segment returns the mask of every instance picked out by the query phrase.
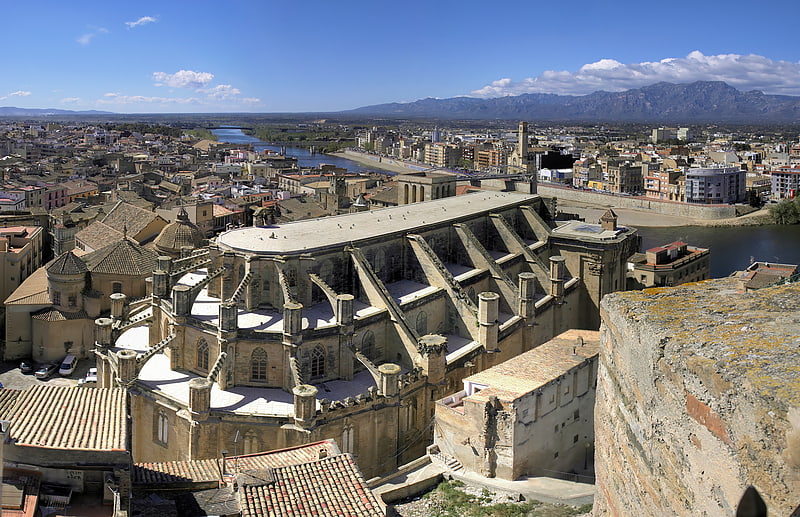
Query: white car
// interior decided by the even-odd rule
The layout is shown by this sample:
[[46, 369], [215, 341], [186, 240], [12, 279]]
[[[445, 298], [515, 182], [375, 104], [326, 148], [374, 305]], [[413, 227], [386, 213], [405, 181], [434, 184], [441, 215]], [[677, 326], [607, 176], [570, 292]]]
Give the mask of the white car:
[[92, 385], [96, 385], [97, 381], [97, 368], [93, 368], [95, 367], [89, 369], [85, 377], [78, 381], [79, 386]]
[[67, 355], [62, 362], [59, 369], [59, 374], [62, 376], [70, 376], [74, 371], [78, 363], [78, 359], [73, 355]]

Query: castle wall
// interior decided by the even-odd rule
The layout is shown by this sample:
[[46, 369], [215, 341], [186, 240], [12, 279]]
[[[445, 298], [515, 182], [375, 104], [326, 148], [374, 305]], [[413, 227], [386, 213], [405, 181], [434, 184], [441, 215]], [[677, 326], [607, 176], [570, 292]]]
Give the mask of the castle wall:
[[601, 303], [603, 326], [595, 419], [597, 479], [594, 516], [733, 515], [747, 485], [754, 485], [768, 505], [770, 515], [789, 515], [795, 510], [800, 492], [800, 380], [797, 373], [796, 328], [788, 323], [800, 317], [800, 285], [780, 286], [743, 294], [729, 278], [670, 288], [656, 288], [609, 295]]

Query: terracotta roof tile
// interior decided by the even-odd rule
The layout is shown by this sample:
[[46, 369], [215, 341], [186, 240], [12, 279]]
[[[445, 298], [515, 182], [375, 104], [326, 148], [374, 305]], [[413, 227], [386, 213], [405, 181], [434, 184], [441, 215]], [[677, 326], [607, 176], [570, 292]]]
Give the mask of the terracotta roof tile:
[[85, 263], [70, 251], [68, 251], [59, 256], [46, 266], [48, 272], [57, 274], [68, 275], [82, 274], [88, 271]]
[[158, 215], [150, 211], [125, 202], [120, 201], [111, 210], [102, 221], [105, 225], [121, 230], [126, 227], [128, 235], [134, 236], [141, 232], [146, 227], [156, 218], [161, 219]]
[[48, 289], [48, 281], [45, 267], [41, 267], [36, 270], [27, 278], [20, 285], [5, 301], [5, 305], [49, 305], [52, 303], [49, 296]]
[[16, 403], [3, 417], [15, 422], [10, 431], [10, 438], [15, 441], [17, 446], [26, 446], [59, 449], [110, 451], [126, 451], [128, 427], [126, 404], [126, 390], [119, 388], [103, 388], [81, 389], [70, 386], [51, 386], [37, 385], [29, 388], [18, 395]]
[[83, 259], [91, 272], [135, 276], [148, 275], [152, 273], [156, 266], [157, 258], [157, 253], [134, 242], [130, 239], [126, 238], [85, 255]]
[[267, 515], [321, 516], [346, 516], [361, 517], [370, 516], [381, 517], [385, 515], [376, 497], [367, 486], [363, 477], [351, 456], [346, 453], [315, 461], [273, 469], [274, 482], [258, 485], [241, 487], [238, 493], [241, 515], [245, 517], [253, 517]]

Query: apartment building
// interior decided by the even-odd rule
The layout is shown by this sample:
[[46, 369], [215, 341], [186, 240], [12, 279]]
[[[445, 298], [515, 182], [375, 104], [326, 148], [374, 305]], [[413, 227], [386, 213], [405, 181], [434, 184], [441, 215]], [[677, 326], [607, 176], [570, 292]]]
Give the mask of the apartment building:
[[689, 169], [686, 175], [686, 202], [690, 203], [713, 204], [722, 204], [743, 202], [746, 198], [746, 172], [737, 167], [710, 167], [706, 168], [695, 168]]
[[797, 194], [800, 187], [800, 168], [794, 167], [784, 166], [770, 172], [771, 186], [771, 195], [773, 199], [793, 199]]

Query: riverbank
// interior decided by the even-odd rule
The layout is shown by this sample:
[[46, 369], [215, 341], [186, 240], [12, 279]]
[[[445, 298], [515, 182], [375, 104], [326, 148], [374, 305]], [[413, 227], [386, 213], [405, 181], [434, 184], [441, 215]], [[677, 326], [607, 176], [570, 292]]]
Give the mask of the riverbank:
[[720, 227], [743, 226], [756, 226], [773, 224], [766, 207], [746, 215], [734, 218], [714, 219], [702, 219], [676, 215], [662, 214], [654, 211], [620, 207], [609, 205], [602, 205], [558, 198], [558, 210], [567, 213], [575, 214], [589, 222], [597, 222], [605, 211], [610, 208], [618, 215], [618, 223], [623, 226], [642, 227], [668, 227], [691, 226]]
[[391, 172], [396, 174], [400, 174], [414, 172], [412, 169], [382, 160], [378, 161], [378, 157], [361, 153], [347, 152], [349, 153], [343, 152], [328, 153], [328, 156], [334, 156], [340, 158], [347, 159], [361, 164], [365, 166], [372, 167], [387, 172]]

